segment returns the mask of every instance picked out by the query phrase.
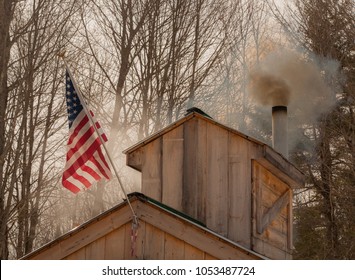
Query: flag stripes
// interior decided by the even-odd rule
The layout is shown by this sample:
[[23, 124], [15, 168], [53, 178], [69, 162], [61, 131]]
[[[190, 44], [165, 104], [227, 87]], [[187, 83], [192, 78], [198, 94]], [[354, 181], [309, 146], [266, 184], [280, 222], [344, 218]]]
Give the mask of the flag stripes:
[[[66, 163], [62, 178], [62, 183], [64, 187], [73, 192], [76, 193], [83, 189], [89, 188], [93, 183], [103, 178], [110, 179], [111, 177], [111, 172], [105, 157], [101, 149], [102, 144], [99, 136], [96, 132], [85, 110], [81, 104], [73, 85], [72, 80], [67, 72], [67, 95], [66, 93], [67, 98], [69, 125], [69, 137], [67, 147]], [[98, 122], [95, 121], [95, 125], [103, 140], [106, 142], [107, 138], [105, 134], [102, 130]], [[91, 116], [94, 117], [94, 114], [90, 111]]]

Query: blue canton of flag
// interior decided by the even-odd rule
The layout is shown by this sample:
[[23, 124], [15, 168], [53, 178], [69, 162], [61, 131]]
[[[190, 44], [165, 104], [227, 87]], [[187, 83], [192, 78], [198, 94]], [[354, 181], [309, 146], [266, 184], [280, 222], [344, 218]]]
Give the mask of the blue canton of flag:
[[83, 110], [83, 106], [82, 106], [79, 98], [78, 95], [75, 90], [72, 82], [68, 72], [66, 72], [66, 96], [67, 108], [69, 124], [69, 128], [71, 128], [73, 122], [82, 110]]

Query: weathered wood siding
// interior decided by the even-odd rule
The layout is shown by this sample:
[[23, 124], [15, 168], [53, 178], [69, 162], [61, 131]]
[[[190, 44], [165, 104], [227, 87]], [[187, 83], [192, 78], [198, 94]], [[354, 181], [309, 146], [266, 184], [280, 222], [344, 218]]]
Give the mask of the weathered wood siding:
[[251, 160], [252, 156], [255, 156], [260, 153], [258, 147], [249, 141], [239, 136], [229, 132], [229, 151], [228, 158], [229, 156], [228, 176], [229, 180], [228, 193], [229, 217], [228, 232], [228, 238], [237, 242], [248, 248], [251, 248], [251, 176], [250, 178], [251, 170]]
[[253, 237], [253, 245], [252, 249], [272, 259], [287, 259], [291, 258], [292, 240], [292, 191], [286, 184], [257, 162], [253, 160]]
[[67, 260], [114, 260], [123, 259], [130, 260], [134, 259], [169, 260], [179, 259], [184, 260], [190, 260], [219, 259], [214, 256], [203, 251], [178, 238], [144, 222], [141, 222], [138, 234], [138, 238], [134, 252], [133, 250], [134, 255], [131, 255], [131, 238], [130, 234], [131, 224], [126, 224], [123, 228], [116, 230], [105, 236], [93, 242], [64, 258]]
[[142, 192], [147, 195], [191, 216], [207, 225], [207, 227], [232, 240], [238, 242], [242, 245], [251, 248], [251, 157], [261, 157], [261, 147], [240, 136], [202, 118], [192, 118], [171, 130], [165, 134], [139, 149], [139, 157], [134, 153], [128, 156], [132, 162], [142, 162]]
[[228, 140], [229, 132], [218, 126], [208, 123], [206, 136], [207, 146], [207, 153], [206, 164], [207, 168], [206, 177], [206, 206], [206, 226], [224, 236], [228, 236], [228, 226], [229, 216], [228, 201], [230, 197], [229, 191], [230, 189], [228, 183], [228, 155], [229, 149]]
[[[155, 259], [249, 259], [261, 259], [258, 255], [234, 243], [224, 239], [201, 226], [166, 210], [160, 206], [144, 201], [136, 200], [132, 204], [139, 219], [139, 226], [136, 235], [132, 235], [132, 224], [130, 220], [130, 209], [127, 205], [90, 222], [76, 229], [27, 257], [24, 259], [51, 259], [82, 260]], [[136, 236], [136, 240], [132, 244], [132, 236]]]
[[179, 175], [183, 177], [183, 212], [205, 223], [206, 221], [206, 188], [205, 190], [206, 182], [206, 158], [207, 154], [206, 137], [206, 123], [199, 119], [191, 119], [191, 120], [183, 124], [184, 138], [184, 161], [183, 172]]
[[177, 210], [182, 211], [183, 180], [181, 175], [183, 172], [184, 149], [183, 128], [184, 127], [180, 126], [175, 129], [163, 135], [162, 158], [162, 179], [162, 203], [170, 206]]
[[[207, 118], [197, 116], [188, 118], [169, 127], [147, 142], [127, 154], [128, 164], [142, 172], [142, 192], [204, 223], [210, 229], [248, 248], [269, 256], [289, 258], [289, 250], [292, 246], [292, 207], [283, 207], [280, 215], [276, 213], [279, 207], [284, 206], [285, 201], [291, 205], [292, 197], [291, 187], [296, 187], [302, 184], [302, 174], [272, 149], [261, 143], [213, 121]], [[272, 209], [258, 221], [258, 230], [262, 229], [263, 233], [256, 234], [254, 229], [257, 215], [261, 214], [255, 210], [258, 195], [252, 193], [258, 190], [264, 203], [261, 210]], [[282, 253], [266, 253], [274, 247]], [[255, 159], [262, 164], [260, 168], [252, 165]], [[269, 223], [265, 221], [276, 216], [278, 218]], [[274, 208], [266, 203], [277, 203]], [[256, 182], [260, 183], [263, 187], [257, 187]], [[261, 170], [262, 166], [267, 167]], [[270, 238], [270, 242], [265, 241]]]
[[163, 200], [162, 199], [162, 179], [163, 181], [162, 174], [162, 140], [163, 139], [159, 138], [154, 141], [149, 143], [142, 148], [144, 149], [142, 161], [142, 170], [145, 170], [142, 173], [142, 192], [146, 194], [150, 197], [159, 201]]

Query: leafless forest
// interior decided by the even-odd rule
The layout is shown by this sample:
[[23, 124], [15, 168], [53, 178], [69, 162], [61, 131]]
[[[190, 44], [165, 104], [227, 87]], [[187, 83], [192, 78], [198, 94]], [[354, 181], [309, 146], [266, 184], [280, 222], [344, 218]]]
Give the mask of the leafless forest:
[[[108, 135], [109, 147], [127, 192], [139, 191], [139, 175], [125, 166], [124, 149], [184, 115], [187, 108], [194, 106], [199, 107], [218, 121], [268, 143], [271, 138], [270, 108], [250, 98], [251, 74], [262, 66], [266, 75], [290, 75], [297, 81], [290, 84], [292, 94], [290, 102], [290, 160], [306, 174], [306, 186], [294, 197], [295, 246], [294, 259], [355, 259], [355, 54], [354, 41], [355, 35], [354, 0], [293, 0], [281, 5], [271, 0], [104, 0], [24, 0], [0, 0], [0, 221], [0, 259], [17, 259], [66, 232], [90, 218], [122, 201], [122, 194], [115, 179], [75, 195], [61, 187], [61, 176], [64, 165], [68, 130], [64, 95], [65, 67], [58, 54], [63, 52], [88, 103]], [[295, 59], [302, 70], [297, 74], [292, 63]], [[319, 81], [309, 74], [311, 70], [321, 77]], [[285, 57], [290, 52], [294, 60]], [[271, 56], [271, 66], [266, 65]]]

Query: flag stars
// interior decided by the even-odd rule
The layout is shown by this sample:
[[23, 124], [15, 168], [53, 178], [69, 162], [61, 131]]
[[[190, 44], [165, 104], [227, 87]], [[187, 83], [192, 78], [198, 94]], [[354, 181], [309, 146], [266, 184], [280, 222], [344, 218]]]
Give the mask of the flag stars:
[[66, 83], [66, 99], [68, 116], [69, 124], [69, 128], [70, 128], [74, 120], [77, 116], [83, 109], [77, 94], [74, 88], [72, 81], [67, 72]]

